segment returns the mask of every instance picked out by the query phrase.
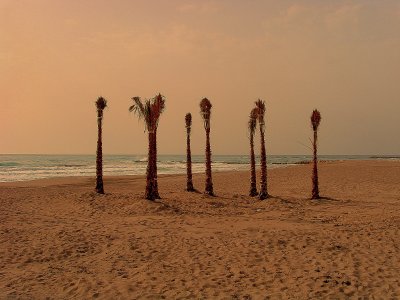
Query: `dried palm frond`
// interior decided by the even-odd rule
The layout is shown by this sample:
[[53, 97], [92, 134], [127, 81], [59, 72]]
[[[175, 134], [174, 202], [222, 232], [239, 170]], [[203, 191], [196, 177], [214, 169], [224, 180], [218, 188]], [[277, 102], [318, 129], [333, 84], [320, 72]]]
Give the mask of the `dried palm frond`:
[[165, 97], [160, 94], [157, 94], [152, 100], [151, 106], [152, 116], [152, 120], [154, 128], [155, 129], [157, 128], [159, 119], [160, 116], [165, 109]]
[[248, 125], [249, 133], [252, 135], [254, 135], [256, 129], [257, 121], [257, 108], [253, 108], [251, 111], [249, 118]]
[[209, 119], [210, 117], [212, 105], [210, 101], [206, 98], [203, 98], [200, 103], [200, 107], [201, 113], [204, 119]]
[[102, 110], [107, 107], [107, 100], [102, 97], [99, 97], [95, 103], [98, 110]]
[[134, 103], [133, 105], [129, 107], [129, 111], [134, 113], [139, 119], [143, 119], [145, 124], [145, 130], [152, 132], [153, 130], [151, 104], [151, 100], [145, 100], [144, 104], [139, 97], [134, 97], [131, 99], [135, 102]]
[[264, 118], [266, 110], [266, 106], [264, 101], [260, 99], [258, 99], [255, 103], [256, 106], [257, 116], [260, 128], [260, 129], [263, 133], [265, 129], [265, 122]]
[[190, 127], [192, 124], [192, 117], [191, 113], [187, 113], [185, 116], [185, 119], [186, 127]]
[[316, 131], [318, 128], [320, 124], [321, 120], [321, 116], [320, 112], [316, 109], [314, 110], [313, 111], [311, 117], [311, 124], [314, 131]]
[[264, 117], [266, 109], [265, 102], [263, 100], [259, 99], [255, 102], [255, 103], [257, 111], [257, 115], [259, 123], [263, 123], [264, 121]]
[[129, 112], [135, 112], [135, 114], [137, 114], [136, 111], [141, 111], [139, 112], [143, 114], [144, 108], [144, 106], [142, 102], [141, 101], [140, 97], [135, 96], [137, 97], [132, 97], [132, 99], [134, 103], [133, 105], [129, 107]]
[[207, 131], [210, 127], [211, 110], [212, 106], [211, 102], [206, 98], [203, 98], [200, 103], [200, 112], [204, 122], [204, 126]]

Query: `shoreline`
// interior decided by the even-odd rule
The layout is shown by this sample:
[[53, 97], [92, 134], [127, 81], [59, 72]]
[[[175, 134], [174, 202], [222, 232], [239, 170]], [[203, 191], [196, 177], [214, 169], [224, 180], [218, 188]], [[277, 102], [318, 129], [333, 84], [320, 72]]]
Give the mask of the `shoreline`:
[[[22, 186], [26, 184], [30, 186], [36, 183], [48, 183], [48, 185], [55, 185], [59, 182], [64, 181], [69, 181], [74, 182], [86, 180], [90, 180], [95, 178], [95, 173], [93, 176], [83, 175], [82, 176], [78, 175], [67, 176], [51, 177], [33, 179], [29, 180], [9, 181], [0, 181], [0, 187], [12, 187], [15, 185]], [[362, 163], [377, 162], [386, 162], [393, 163], [400, 162], [400, 160], [385, 159], [375, 158], [377, 159], [363, 160], [318, 160], [318, 164], [327, 164], [349, 162], [358, 162]], [[289, 163], [273, 163], [267, 166], [268, 171], [283, 168], [312, 165], [312, 161], [299, 161], [301, 162]], [[114, 179], [118, 179], [141, 178], [146, 179], [146, 174], [141, 175], [135, 174], [133, 175], [103, 175], [104, 180]], [[250, 167], [249, 170], [212, 170], [213, 174], [226, 173], [236, 173], [241, 174], [250, 172]], [[159, 173], [157, 177], [179, 177], [186, 176], [186, 173], [173, 173], [165, 174]], [[200, 176], [204, 175], [204, 172], [193, 172], [193, 175]], [[260, 167], [258, 163], [256, 167], [257, 173]], [[271, 168], [270, 165], [277, 166]], [[56, 183], [52, 183], [53, 180]]]
[[[0, 156], [0, 182], [20, 182], [40, 179], [70, 177], [86, 177], [95, 176], [95, 161], [85, 156], [76, 155], [74, 156], [47, 156], [45, 155], [38, 159], [33, 156], [28, 156], [20, 158], [16, 156]], [[134, 156], [113, 156], [113, 155], [103, 161], [103, 175], [108, 176], [145, 175], [147, 163], [144, 161], [145, 157], [139, 159]], [[246, 171], [250, 169], [248, 155], [242, 155], [236, 156], [233, 155], [229, 156], [217, 156], [213, 157], [213, 172], [228, 171]], [[186, 174], [186, 158], [182, 155], [160, 155], [158, 165], [158, 174]], [[268, 168], [271, 169], [285, 167], [293, 165], [308, 164], [312, 161], [312, 157], [305, 155], [270, 155], [268, 158]], [[320, 163], [326, 162], [343, 161], [372, 161], [371, 156], [338, 156], [320, 155], [318, 159]], [[200, 174], [205, 172], [205, 166], [202, 155], [193, 160], [192, 169], [193, 174]], [[392, 155], [391, 158], [375, 159], [376, 160], [400, 161]]]

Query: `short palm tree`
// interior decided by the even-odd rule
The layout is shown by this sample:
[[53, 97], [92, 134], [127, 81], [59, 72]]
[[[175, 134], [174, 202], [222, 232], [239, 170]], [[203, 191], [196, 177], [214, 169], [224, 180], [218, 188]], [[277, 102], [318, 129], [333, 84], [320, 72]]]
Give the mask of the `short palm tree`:
[[102, 146], [102, 129], [103, 111], [107, 106], [107, 100], [102, 97], [99, 97], [95, 103], [97, 110], [98, 135], [97, 145], [96, 160], [96, 192], [100, 194], [104, 194], [103, 177], [103, 169]]
[[313, 140], [313, 164], [312, 185], [313, 185], [312, 192], [312, 199], [318, 199], [320, 198], [319, 191], [318, 174], [317, 157], [317, 133], [321, 120], [321, 115], [319, 111], [315, 109], [312, 113], [311, 118], [311, 124], [313, 131], [314, 135]]
[[190, 138], [192, 121], [192, 117], [191, 113], [187, 113], [185, 116], [185, 120], [187, 137], [187, 187], [187, 191], [191, 192], [195, 191], [193, 184], [192, 177], [192, 170], [191, 151]]
[[160, 94], [151, 99], [147, 99], [143, 103], [139, 97], [133, 97], [132, 99], [134, 103], [129, 109], [130, 112], [134, 112], [139, 118], [144, 120], [145, 125], [145, 129], [148, 133], [148, 162], [147, 169], [145, 198], [149, 200], [154, 200], [160, 198], [158, 191], [157, 174], [157, 143], [156, 136], [159, 118], [165, 107], [165, 98]]
[[252, 198], [253, 197], [258, 195], [256, 184], [256, 169], [255, 164], [254, 143], [254, 136], [256, 128], [257, 120], [257, 109], [253, 108], [250, 114], [248, 124], [249, 135], [250, 145], [250, 155], [251, 171], [250, 190], [249, 194]]
[[266, 108], [265, 106], [265, 102], [263, 100], [259, 99], [259, 100], [255, 102], [260, 131], [261, 151], [260, 150], [261, 161], [261, 173], [260, 188], [259, 199], [262, 200], [267, 199], [269, 196], [267, 189], [267, 163], [266, 159], [265, 138], [265, 120], [264, 120]]
[[153, 177], [152, 170], [153, 172], [152, 164], [152, 160], [153, 154], [152, 150], [153, 134], [154, 134], [152, 126], [151, 107], [151, 103], [149, 99], [145, 100], [143, 104], [140, 97], [133, 97], [132, 99], [134, 103], [133, 105], [129, 107], [129, 111], [133, 112], [137, 115], [139, 119], [143, 119], [145, 126], [145, 132], [147, 129], [148, 135], [148, 155], [146, 175], [146, 183], [145, 198], [149, 200], [153, 200], [155, 199], [153, 191]]
[[204, 126], [206, 133], [206, 175], [205, 194], [212, 196], [214, 196], [212, 179], [211, 160], [210, 134], [210, 127], [211, 111], [212, 105], [210, 101], [206, 98], [205, 98], [201, 100], [200, 105], [200, 109], [201, 115], [203, 119]]

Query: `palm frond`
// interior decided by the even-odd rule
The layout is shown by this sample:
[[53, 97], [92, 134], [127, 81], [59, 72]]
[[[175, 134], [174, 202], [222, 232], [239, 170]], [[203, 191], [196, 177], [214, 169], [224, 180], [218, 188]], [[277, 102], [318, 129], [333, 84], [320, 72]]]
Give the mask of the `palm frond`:
[[154, 102], [157, 112], [159, 112], [159, 116], [163, 111], [164, 113], [165, 108], [165, 104], [166, 100], [164, 96], [159, 93], [156, 97], [155, 96]]
[[264, 132], [265, 130], [265, 122], [264, 118], [265, 116], [266, 106], [264, 101], [260, 99], [258, 99], [255, 103], [255, 108], [256, 112], [254, 113], [258, 116], [257, 117], [261, 132]]
[[248, 124], [248, 128], [251, 135], [253, 135], [255, 133], [257, 122], [257, 108], [253, 108], [251, 111], [249, 118]]
[[162, 113], [165, 109], [165, 97], [160, 94], [157, 94], [152, 100], [151, 107], [152, 111], [152, 115], [153, 121], [155, 128], [158, 126], [159, 118]]
[[[299, 144], [304, 147], [305, 147], [310, 150], [312, 150], [312, 147], [303, 143], [299, 141], [297, 141], [295, 142]], [[309, 140], [311, 141], [310, 138]]]
[[133, 112], [139, 116], [140, 117], [139, 115], [143, 115], [144, 111], [144, 106], [140, 98], [140, 97], [135, 96], [137, 97], [132, 97], [132, 99], [134, 103], [133, 105], [129, 107], [129, 112]]
[[203, 98], [200, 103], [200, 112], [203, 119], [204, 127], [207, 130], [205, 131], [210, 130], [210, 126], [211, 112], [212, 105], [210, 101], [206, 98]]
[[192, 124], [192, 117], [191, 113], [187, 113], [185, 116], [185, 119], [186, 127], [190, 127]]
[[105, 98], [101, 97], [99, 97], [95, 103], [98, 110], [102, 110], [107, 107], [107, 100]]
[[140, 97], [134, 97], [131, 99], [135, 102], [134, 103], [133, 105], [129, 107], [129, 111], [134, 113], [139, 119], [139, 120], [143, 119], [145, 124], [145, 130], [151, 131], [152, 129], [151, 114], [151, 101], [149, 100], [145, 100], [144, 103], [141, 101]]
[[211, 113], [212, 104], [211, 103], [207, 98], [203, 98], [200, 103], [200, 108], [201, 114], [204, 120], [206, 121], [210, 119]]
[[203, 98], [200, 103], [200, 106], [201, 112], [207, 112], [211, 110], [212, 106], [211, 102], [206, 98]]
[[154, 128], [152, 120], [153, 119], [152, 114], [151, 101], [152, 100], [148, 99], [145, 101], [143, 113], [143, 118], [145, 123], [145, 127], [148, 131], [153, 132], [154, 132]]
[[258, 99], [255, 103], [257, 111], [257, 114], [258, 120], [260, 124], [264, 122], [264, 117], [266, 109], [266, 106], [264, 101], [260, 99]]
[[320, 124], [321, 120], [321, 116], [320, 112], [316, 109], [314, 109], [311, 116], [311, 124], [314, 131], [316, 131], [318, 128]]

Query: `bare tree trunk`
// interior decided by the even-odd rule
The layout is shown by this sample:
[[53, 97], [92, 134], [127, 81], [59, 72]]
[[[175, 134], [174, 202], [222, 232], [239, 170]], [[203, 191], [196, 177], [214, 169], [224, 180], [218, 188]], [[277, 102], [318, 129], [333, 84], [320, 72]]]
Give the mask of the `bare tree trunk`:
[[313, 152], [313, 167], [312, 182], [313, 186], [312, 193], [312, 199], [318, 199], [320, 198], [319, 193], [318, 173], [317, 158], [317, 130], [314, 130]]
[[153, 161], [153, 133], [149, 132], [148, 135], [148, 144], [149, 142], [148, 149], [148, 157], [147, 172], [146, 185], [145, 198], [149, 200], [155, 200], [153, 188], [154, 188]]
[[210, 137], [210, 128], [206, 129], [206, 177], [205, 194], [212, 196], [214, 196], [212, 179], [211, 160], [211, 156]]
[[153, 188], [154, 198], [157, 199], [161, 199], [161, 198], [158, 191], [157, 164], [157, 129], [154, 130], [153, 141]]
[[267, 199], [269, 196], [267, 189], [267, 165], [266, 158], [265, 139], [264, 132], [261, 128], [260, 130], [261, 146], [261, 173], [260, 190], [259, 199], [262, 200]]
[[254, 144], [254, 135], [250, 133], [250, 153], [251, 171], [250, 190], [249, 195], [252, 197], [257, 196], [258, 194], [256, 186], [256, 170], [255, 163]]
[[97, 118], [98, 124], [98, 139], [97, 143], [96, 164], [96, 192], [100, 194], [104, 194], [103, 179], [103, 172], [102, 167], [103, 163], [102, 158], [102, 123], [103, 111], [99, 110], [98, 109], [98, 114]]
[[192, 163], [191, 158], [190, 131], [190, 127], [187, 127], [187, 191], [191, 192], [195, 191], [192, 180]]

